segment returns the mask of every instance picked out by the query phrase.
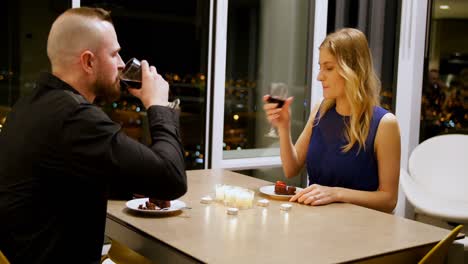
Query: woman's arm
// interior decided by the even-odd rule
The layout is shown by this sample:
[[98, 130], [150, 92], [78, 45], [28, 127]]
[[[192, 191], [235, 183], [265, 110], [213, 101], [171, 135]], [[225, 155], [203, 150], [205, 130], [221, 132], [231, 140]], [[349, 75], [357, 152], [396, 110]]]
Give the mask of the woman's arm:
[[285, 102], [282, 108], [276, 108], [277, 105], [273, 103], [266, 103], [269, 95], [265, 95], [263, 99], [265, 103], [264, 108], [268, 120], [273, 126], [277, 127], [279, 133], [280, 147], [280, 155], [282, 162], [284, 173], [287, 178], [291, 178], [297, 175], [304, 165], [308, 146], [312, 132], [314, 119], [320, 105], [320, 103], [315, 105], [311, 112], [309, 119], [304, 129], [298, 139], [294, 146], [292, 142], [290, 128], [290, 114], [289, 107], [293, 101], [292, 97], [288, 98]]
[[397, 202], [400, 165], [400, 136], [399, 127], [396, 119], [393, 114], [386, 114], [381, 120], [376, 136], [374, 145], [378, 166], [379, 185], [378, 190], [373, 192], [363, 191], [337, 187], [330, 187], [314, 184], [308, 187], [291, 198], [291, 201], [297, 201], [301, 203], [315, 205], [322, 205], [335, 202], [343, 202], [350, 203], [366, 207], [385, 212], [392, 212], [395, 207]]
[[280, 137], [280, 154], [282, 162], [283, 168], [284, 173], [287, 178], [291, 178], [297, 175], [301, 170], [304, 166], [308, 148], [313, 129], [314, 120], [320, 104], [316, 104], [312, 110], [310, 116], [304, 129], [298, 139], [295, 145], [292, 144], [290, 125], [284, 128], [280, 128], [278, 129]]

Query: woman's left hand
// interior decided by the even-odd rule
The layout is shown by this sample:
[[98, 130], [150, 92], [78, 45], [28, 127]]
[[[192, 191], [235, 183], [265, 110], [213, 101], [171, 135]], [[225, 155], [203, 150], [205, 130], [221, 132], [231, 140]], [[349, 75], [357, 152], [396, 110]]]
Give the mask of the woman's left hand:
[[313, 184], [302, 190], [293, 196], [290, 200], [290, 202], [295, 202], [302, 203], [308, 205], [325, 205], [330, 203], [339, 202], [338, 188], [319, 185], [317, 184]]

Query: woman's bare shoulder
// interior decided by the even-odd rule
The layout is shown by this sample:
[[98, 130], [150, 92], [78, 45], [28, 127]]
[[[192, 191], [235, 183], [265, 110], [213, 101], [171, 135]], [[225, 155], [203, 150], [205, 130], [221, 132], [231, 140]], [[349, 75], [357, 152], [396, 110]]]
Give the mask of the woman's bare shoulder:
[[398, 121], [395, 115], [391, 113], [386, 113], [381, 119], [378, 127], [376, 137], [376, 142], [378, 146], [379, 142], [384, 142], [389, 140], [392, 141], [399, 140], [400, 136], [400, 131], [398, 123]]

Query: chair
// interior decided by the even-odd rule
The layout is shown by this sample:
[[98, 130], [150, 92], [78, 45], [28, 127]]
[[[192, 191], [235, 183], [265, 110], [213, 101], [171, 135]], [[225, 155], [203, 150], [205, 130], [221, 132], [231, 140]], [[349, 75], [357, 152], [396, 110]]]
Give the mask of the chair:
[[468, 135], [454, 135], [435, 136], [419, 144], [410, 155], [408, 167], [409, 174], [402, 171], [401, 176], [401, 183], [406, 196], [409, 202], [419, 211], [430, 216], [438, 218], [448, 222], [468, 224]]
[[[452, 226], [459, 224], [468, 224], [468, 135], [451, 134], [447, 135], [438, 136], [428, 139], [417, 146], [410, 155], [408, 167], [409, 173], [402, 169], [400, 173], [400, 182], [407, 199], [415, 208], [416, 212], [438, 219], [448, 223]], [[468, 259], [468, 238], [456, 242], [464, 244], [465, 255], [465, 259]]]
[[419, 262], [419, 264], [443, 263], [444, 263], [445, 260], [450, 247], [460, 231], [463, 227], [463, 225], [459, 225], [451, 231], [447, 237], [446, 237], [433, 247]]
[[0, 250], [0, 264], [10, 264], [10, 262], [8, 260]]
[[113, 240], [110, 248], [107, 255], [103, 256], [101, 260], [101, 264], [118, 264], [122, 263], [143, 264], [152, 264], [153, 262], [134, 251], [122, 244], [114, 240]]

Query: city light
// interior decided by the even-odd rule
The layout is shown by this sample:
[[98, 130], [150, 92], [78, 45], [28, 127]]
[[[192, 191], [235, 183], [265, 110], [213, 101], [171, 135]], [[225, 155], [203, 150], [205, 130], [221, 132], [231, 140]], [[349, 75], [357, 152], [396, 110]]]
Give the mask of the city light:
[[448, 5], [440, 5], [439, 8], [445, 10], [451, 9], [450, 8], [450, 6]]
[[237, 121], [239, 119], [239, 115], [235, 114], [233, 117], [233, 119]]

